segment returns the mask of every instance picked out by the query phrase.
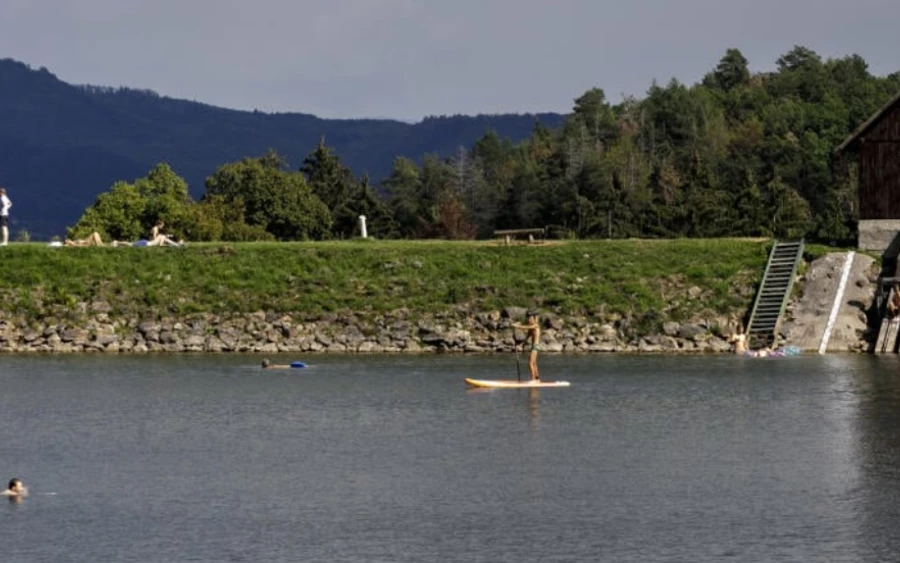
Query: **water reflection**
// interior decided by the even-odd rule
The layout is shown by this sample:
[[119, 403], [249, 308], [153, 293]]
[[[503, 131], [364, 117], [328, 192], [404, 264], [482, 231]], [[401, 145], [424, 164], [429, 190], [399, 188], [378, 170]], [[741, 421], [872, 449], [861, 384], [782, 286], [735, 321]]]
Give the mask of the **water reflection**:
[[535, 431], [539, 429], [540, 415], [540, 393], [539, 389], [528, 389], [528, 402], [529, 424], [530, 430]]
[[525, 404], [523, 411], [527, 413], [529, 430], [536, 431], [540, 428], [540, 406], [541, 399], [540, 390], [535, 388], [525, 390], [521, 389], [505, 389], [483, 388], [466, 388], [466, 394], [471, 396], [484, 395], [503, 396], [512, 397], [517, 405], [521, 399]]
[[871, 359], [873, 366], [856, 374], [855, 381], [859, 405], [856, 416], [858, 463], [860, 475], [860, 485], [854, 493], [858, 514], [860, 546], [874, 560], [885, 561], [895, 559], [900, 551], [900, 536], [895, 528], [900, 520], [900, 488], [897, 483], [900, 476], [900, 374], [900, 361], [895, 357], [878, 357]]

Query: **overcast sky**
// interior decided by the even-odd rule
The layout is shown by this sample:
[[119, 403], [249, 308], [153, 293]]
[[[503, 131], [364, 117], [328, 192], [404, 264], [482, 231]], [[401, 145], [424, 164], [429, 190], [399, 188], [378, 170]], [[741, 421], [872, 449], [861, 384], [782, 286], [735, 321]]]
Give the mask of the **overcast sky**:
[[427, 115], [549, 111], [568, 112], [574, 99], [593, 86], [604, 88], [610, 101], [620, 101], [622, 94], [643, 96], [653, 79], [665, 84], [672, 76], [692, 85], [701, 79], [731, 46], [741, 49], [755, 71], [773, 69], [777, 57], [801, 43], [827, 58], [859, 53], [877, 75], [900, 71], [900, 0], [545, 0], [0, 0], [0, 58], [15, 58], [36, 68], [43, 66], [68, 83], [155, 89], [159, 94], [231, 108], [312, 113], [324, 117], [390, 117], [416, 121]]

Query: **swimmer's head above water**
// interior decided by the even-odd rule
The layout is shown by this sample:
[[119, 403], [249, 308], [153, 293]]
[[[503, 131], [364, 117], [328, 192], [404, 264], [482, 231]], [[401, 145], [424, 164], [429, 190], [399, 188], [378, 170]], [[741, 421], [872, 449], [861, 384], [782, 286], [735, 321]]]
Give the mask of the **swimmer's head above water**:
[[27, 489], [21, 479], [17, 478], [12, 478], [9, 482], [6, 490], [1, 493], [5, 496], [14, 497], [22, 497], [27, 495]]

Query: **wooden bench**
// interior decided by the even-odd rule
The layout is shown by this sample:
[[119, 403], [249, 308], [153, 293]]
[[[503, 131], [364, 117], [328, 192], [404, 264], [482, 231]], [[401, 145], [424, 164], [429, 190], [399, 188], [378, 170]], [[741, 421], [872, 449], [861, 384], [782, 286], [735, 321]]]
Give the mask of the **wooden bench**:
[[527, 235], [529, 243], [535, 243], [534, 237], [537, 236], [543, 237], [547, 230], [543, 228], [530, 228], [528, 229], [519, 229], [497, 230], [494, 231], [494, 236], [501, 237], [504, 239], [506, 245], [510, 245], [513, 238], [520, 236], [525, 236]]

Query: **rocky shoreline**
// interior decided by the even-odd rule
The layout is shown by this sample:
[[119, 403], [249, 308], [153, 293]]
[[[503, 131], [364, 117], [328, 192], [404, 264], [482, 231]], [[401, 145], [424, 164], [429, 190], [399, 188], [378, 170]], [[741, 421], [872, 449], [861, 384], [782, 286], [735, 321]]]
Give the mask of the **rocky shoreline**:
[[[526, 309], [512, 306], [502, 310], [479, 311], [460, 306], [442, 314], [432, 315], [401, 309], [388, 314], [327, 313], [313, 316], [298, 312], [285, 313], [259, 312], [236, 315], [197, 314], [192, 316], [145, 319], [117, 316], [111, 303], [99, 300], [37, 315], [13, 315], [0, 311], [0, 353], [262, 353], [355, 353], [364, 354], [493, 353], [512, 352], [526, 335], [512, 328], [512, 323], [524, 320]], [[541, 314], [543, 350], [550, 353], [705, 353], [718, 354], [732, 351], [728, 338], [738, 326], [743, 312], [677, 322], [661, 317], [647, 322], [603, 312], [585, 316], [564, 316], [545, 311]], [[804, 350], [815, 350], [822, 335], [822, 326], [830, 311], [837, 278], [844, 263], [844, 254], [832, 253], [813, 262], [798, 282], [799, 291], [788, 305], [779, 343], [797, 346]], [[848, 288], [833, 331], [829, 351], [846, 352], [865, 352], [871, 349], [878, 330], [870, 326], [867, 316], [875, 300], [876, 273], [873, 258], [857, 256]]]
[[[257, 313], [229, 316], [207, 314], [158, 320], [113, 319], [106, 312], [108, 304], [100, 302], [78, 305], [85, 313], [81, 319], [63, 321], [51, 319], [40, 322], [23, 318], [0, 318], [0, 353], [139, 353], [158, 352], [181, 353], [403, 353], [407, 354], [512, 352], [516, 343], [522, 343], [525, 333], [511, 329], [511, 323], [524, 319], [525, 309], [513, 307], [498, 311], [476, 313], [460, 310], [446, 314], [417, 318], [406, 309], [368, 319], [352, 314], [327, 314], [311, 321], [300, 314]], [[734, 325], [730, 319], [721, 318], [682, 323], [664, 322], [662, 334], [638, 335], [625, 318], [604, 319], [542, 315], [542, 349], [551, 353], [719, 353], [731, 351], [727, 336]]]

